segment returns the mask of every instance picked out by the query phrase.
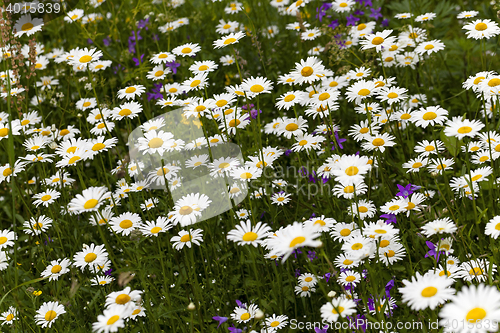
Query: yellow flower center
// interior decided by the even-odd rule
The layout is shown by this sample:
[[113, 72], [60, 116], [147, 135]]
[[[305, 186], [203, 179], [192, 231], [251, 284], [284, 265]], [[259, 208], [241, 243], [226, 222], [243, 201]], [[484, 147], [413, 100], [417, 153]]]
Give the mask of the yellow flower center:
[[121, 305], [128, 303], [131, 299], [131, 297], [129, 295], [125, 294], [121, 294], [116, 297], [115, 302], [118, 304], [123, 304]]
[[250, 242], [255, 241], [258, 237], [257, 233], [253, 232], [248, 232], [244, 234], [242, 238], [244, 240], [242, 241]]
[[188, 234], [184, 235], [180, 238], [180, 241], [185, 243], [186, 242], [190, 241], [191, 240], [191, 236]]
[[481, 320], [486, 317], [487, 313], [486, 312], [483, 308], [477, 307], [467, 312], [466, 318], [467, 322], [472, 323], [476, 323], [476, 322]]
[[360, 96], [366, 96], [370, 94], [370, 90], [369, 90], [365, 88], [364, 88], [362, 89], [358, 92], [359, 97]]
[[60, 272], [62, 269], [63, 268], [59, 265], [54, 265], [51, 270], [51, 271], [52, 274], [56, 274]]
[[361, 243], [356, 243], [352, 245], [351, 248], [353, 250], [359, 250], [363, 248], [363, 244]]
[[92, 60], [92, 57], [88, 55], [86, 55], [82, 56], [79, 60], [79, 62], [84, 63], [86, 63]]
[[351, 166], [347, 168], [346, 167], [345, 173], [349, 176], [353, 176], [358, 174], [359, 170], [356, 166]]
[[224, 43], [226, 45], [231, 44], [235, 42], [236, 42], [236, 38], [229, 38], [225, 40]]
[[55, 319], [57, 315], [56, 311], [50, 310], [45, 314], [45, 317], [44, 317], [46, 321], [51, 321]]
[[148, 143], [149, 148], [153, 148], [154, 149], [158, 148], [162, 146], [164, 142], [161, 138], [152, 138]]
[[297, 236], [299, 237], [296, 237], [290, 242], [289, 247], [291, 248], [296, 246], [302, 243], [306, 240], [306, 238], [302, 236]]
[[373, 140], [372, 143], [375, 146], [380, 147], [378, 146], [382, 146], [386, 143], [385, 142], [384, 140], [380, 138], [377, 138]]
[[301, 75], [305, 77], [308, 77], [312, 75], [314, 71], [312, 67], [308, 66], [305, 66], [301, 71]]
[[477, 24], [476, 23], [475, 29], [478, 31], [483, 31], [487, 29], [488, 28], [486, 24], [482, 22]]
[[431, 112], [426, 112], [423, 116], [422, 118], [425, 120], [429, 121], [434, 119], [438, 116], [437, 115], [435, 112], [429, 111]]
[[97, 257], [98, 256], [94, 253], [87, 253], [89, 254], [85, 255], [84, 260], [85, 262], [89, 263], [94, 261]]
[[286, 125], [285, 129], [288, 131], [294, 131], [298, 129], [298, 125], [294, 123], [289, 123], [291, 124]]
[[233, 119], [229, 122], [229, 126], [231, 127], [235, 127], [238, 126], [241, 122], [241, 121], [237, 119]]
[[372, 44], [377, 45], [379, 45], [383, 43], [384, 42], [384, 38], [380, 37], [375, 37], [374, 39], [373, 37]]
[[346, 237], [350, 235], [351, 234], [351, 230], [346, 228], [344, 230], [343, 228], [340, 232], [340, 235], [344, 237]]
[[21, 26], [21, 30], [24, 31], [29, 31], [35, 26], [31, 23], [30, 22], [26, 23]]
[[96, 199], [90, 199], [86, 201], [84, 205], [84, 209], [91, 209], [95, 207], [98, 203], [98, 200]]
[[181, 52], [181, 53], [186, 54], [191, 53], [192, 51], [192, 49], [188, 47], [186, 47], [182, 49]]
[[458, 133], [463, 134], [470, 133], [472, 130], [472, 128], [468, 126], [464, 126], [460, 127], [457, 131]]
[[182, 215], [188, 215], [192, 213], [193, 211], [193, 209], [189, 206], [184, 206], [179, 209], [179, 214]]
[[[113, 315], [115, 316], [110, 317], [107, 322], [106, 324], [108, 325], [112, 325], [121, 318], [117, 315]], [[107, 283], [104, 281], [101, 282], [105, 282], [103, 284]]]

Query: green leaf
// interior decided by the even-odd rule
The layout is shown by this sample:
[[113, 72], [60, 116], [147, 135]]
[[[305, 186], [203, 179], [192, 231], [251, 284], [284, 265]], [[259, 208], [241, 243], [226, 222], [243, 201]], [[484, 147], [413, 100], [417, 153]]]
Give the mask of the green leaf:
[[459, 140], [455, 137], [449, 137], [444, 134], [444, 130], [442, 130], [440, 134], [440, 138], [443, 142], [447, 150], [455, 157], [457, 156], [460, 150], [461, 144], [462, 146], [462, 141]]

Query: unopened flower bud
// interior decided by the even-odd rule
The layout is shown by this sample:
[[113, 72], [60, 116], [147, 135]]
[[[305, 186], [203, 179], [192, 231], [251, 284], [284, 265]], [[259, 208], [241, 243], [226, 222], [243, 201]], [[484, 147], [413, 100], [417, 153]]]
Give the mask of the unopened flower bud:
[[194, 303], [192, 302], [190, 302], [187, 308], [189, 311], [194, 311], [196, 308]]
[[265, 315], [263, 311], [259, 309], [258, 309], [255, 314], [255, 318], [257, 319], [261, 319], [264, 318]]
[[334, 291], [330, 291], [327, 296], [331, 298], [334, 298], [336, 294], [336, 292]]

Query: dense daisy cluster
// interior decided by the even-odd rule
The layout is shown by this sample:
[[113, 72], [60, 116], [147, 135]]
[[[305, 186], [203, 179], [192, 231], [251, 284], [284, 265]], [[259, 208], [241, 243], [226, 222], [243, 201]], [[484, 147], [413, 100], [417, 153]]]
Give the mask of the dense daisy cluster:
[[446, 2], [394, 2], [388, 5], [378, 0], [337, 0], [330, 2], [275, 0], [263, 2], [220, 1], [187, 3], [182, 0], [123, 1], [87, 0], [79, 3], [61, 2], [62, 15], [49, 22], [29, 10], [46, 7], [42, 0], [0, 6], [0, 280], [5, 289], [0, 300], [0, 326], [14, 331], [137, 332], [195, 332], [271, 333], [289, 330], [331, 332], [347, 327], [356, 332], [373, 331], [374, 324], [391, 323], [390, 332], [401, 322], [413, 322], [412, 331], [432, 330], [450, 332], [496, 332], [500, 321], [500, 295], [498, 279], [500, 220], [499, 192], [500, 122], [500, 79], [495, 40], [500, 34], [496, 13], [500, 5], [487, 2], [462, 8]]

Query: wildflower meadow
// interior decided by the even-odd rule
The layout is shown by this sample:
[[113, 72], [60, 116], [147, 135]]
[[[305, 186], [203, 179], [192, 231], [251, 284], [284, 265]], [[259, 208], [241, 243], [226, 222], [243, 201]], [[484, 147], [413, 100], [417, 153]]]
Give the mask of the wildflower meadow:
[[500, 59], [496, 53], [500, 45], [500, 0], [338, 0], [330, 1], [296, 0], [47, 0], [17, 1], [0, 0], [0, 332], [34, 333], [55, 332], [207, 333], [344, 332], [500, 332], [499, 246], [500, 222]]

